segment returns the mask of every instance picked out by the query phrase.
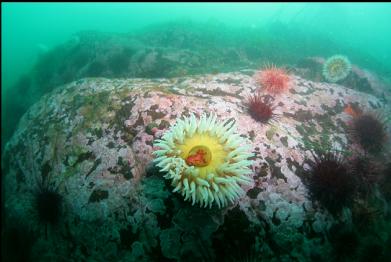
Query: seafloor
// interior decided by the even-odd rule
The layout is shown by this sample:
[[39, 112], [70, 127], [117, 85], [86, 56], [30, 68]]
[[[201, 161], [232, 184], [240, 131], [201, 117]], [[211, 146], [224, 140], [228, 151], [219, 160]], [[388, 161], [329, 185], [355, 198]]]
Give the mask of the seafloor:
[[[346, 152], [363, 152], [348, 133], [352, 118], [344, 109], [351, 103], [365, 112], [380, 112], [390, 115], [389, 96], [375, 77], [356, 68], [352, 74], [367, 79], [364, 86], [358, 84], [356, 89], [341, 85], [307, 80], [303, 75], [318, 81], [316, 72], [291, 68], [293, 83], [291, 90], [273, 97], [276, 115], [268, 125], [257, 122], [248, 114], [244, 101], [259, 87], [253, 77], [254, 71], [248, 70], [227, 73], [187, 76], [175, 78], [127, 79], [84, 78], [56, 88], [33, 105], [22, 118], [17, 130], [5, 149], [3, 160], [4, 217], [8, 228], [18, 228], [29, 242], [23, 246], [30, 251], [33, 261], [325, 261], [367, 261], [368, 256], [381, 262], [390, 257], [391, 235], [391, 212], [389, 206], [391, 195], [389, 167], [369, 195], [358, 195], [340, 212], [333, 214], [311, 198], [306, 183], [307, 160], [313, 157], [312, 152], [332, 148]], [[232, 205], [222, 209], [215, 208], [207, 209], [192, 206], [178, 194], [173, 193], [169, 183], [152, 163], [153, 141], [169, 128], [179, 117], [191, 114], [214, 113], [223, 120], [232, 118], [236, 121], [239, 133], [250, 140], [255, 155], [253, 169], [254, 186], [245, 188], [247, 194]], [[40, 223], [33, 203], [34, 193], [43, 179], [62, 196], [61, 217], [57, 223], [48, 225]], [[376, 159], [385, 164], [390, 158], [389, 143], [376, 155]], [[317, 59], [310, 60], [312, 68], [316, 68]]]

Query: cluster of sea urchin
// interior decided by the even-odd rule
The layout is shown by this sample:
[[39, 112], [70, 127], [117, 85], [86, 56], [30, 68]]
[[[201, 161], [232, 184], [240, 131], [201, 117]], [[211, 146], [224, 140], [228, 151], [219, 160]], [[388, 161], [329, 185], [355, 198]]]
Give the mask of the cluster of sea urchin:
[[371, 113], [365, 113], [359, 115], [353, 119], [351, 126], [350, 131], [353, 137], [362, 147], [366, 151], [372, 153], [376, 153], [381, 151], [386, 143], [387, 139], [387, 134], [385, 122], [381, 120], [381, 116]]
[[344, 56], [340, 55], [335, 55], [326, 60], [326, 61], [323, 66], [323, 72], [322, 70], [323, 75], [327, 81], [333, 82], [333, 83], [344, 79], [348, 76], [351, 70], [351, 64], [349, 60]]
[[330, 151], [323, 153], [319, 153], [318, 155], [314, 155], [314, 162], [310, 163], [310, 170], [308, 171], [309, 187], [310, 193], [313, 199], [318, 201], [333, 214], [337, 213], [350, 202], [354, 193], [355, 189], [354, 181], [347, 167], [345, 159], [342, 154], [334, 151]]
[[235, 134], [234, 121], [217, 122], [217, 115], [202, 115], [198, 121], [193, 114], [191, 116], [180, 119], [163, 135], [162, 139], [156, 140], [154, 146], [161, 148], [153, 153], [157, 157], [155, 161], [162, 172], [166, 172], [165, 179], [171, 179], [171, 183], [174, 188], [173, 192], [180, 192], [185, 198], [185, 200], [191, 200], [193, 205], [197, 203], [201, 206], [210, 208], [214, 202], [220, 207], [227, 206], [229, 202], [233, 202], [244, 194], [241, 184], [248, 185], [252, 185], [252, 179], [248, 175], [252, 173], [249, 167], [252, 163], [252, 160], [247, 160], [254, 155], [248, 151], [252, 148], [246, 142], [239, 134]]
[[281, 68], [277, 68], [276, 66], [272, 65], [262, 70], [256, 75], [256, 79], [258, 83], [262, 86], [263, 89], [270, 93], [274, 94], [278, 94], [283, 92], [287, 90], [291, 87], [292, 80], [288, 73], [283, 69]]
[[255, 94], [255, 95], [250, 96], [247, 101], [248, 112], [254, 120], [264, 123], [267, 123], [272, 119], [275, 114], [273, 113], [274, 107], [273, 107], [271, 102], [270, 101], [270, 97], [263, 97], [259, 94]]

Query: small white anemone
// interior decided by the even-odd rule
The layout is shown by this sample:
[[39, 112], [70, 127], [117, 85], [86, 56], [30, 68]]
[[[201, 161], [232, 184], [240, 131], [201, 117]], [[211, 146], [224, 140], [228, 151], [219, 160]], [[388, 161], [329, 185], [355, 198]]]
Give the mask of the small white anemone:
[[207, 207], [211, 208], [213, 203], [216, 203], [219, 208], [227, 206], [229, 203], [233, 203], [245, 193], [239, 185], [252, 185], [253, 181], [251, 177], [252, 171], [250, 167], [254, 161], [248, 159], [254, 155], [250, 151], [251, 147], [243, 137], [235, 133], [235, 126], [234, 121], [219, 122], [216, 115], [212, 114], [208, 117], [203, 115], [197, 120], [193, 113], [191, 116], [180, 119], [163, 135], [161, 139], [155, 141], [154, 146], [160, 148], [154, 152], [156, 159], [154, 160], [161, 171], [166, 173], [164, 177], [167, 179], [171, 179], [171, 183], [174, 188], [172, 192], [180, 192], [186, 201], [192, 201], [193, 206], [196, 203], [203, 207]]
[[323, 66], [323, 72], [322, 70], [323, 75], [327, 81], [335, 83], [336, 82], [345, 79], [349, 74], [351, 70], [351, 64], [347, 57], [340, 55], [335, 55], [326, 60], [326, 61]]

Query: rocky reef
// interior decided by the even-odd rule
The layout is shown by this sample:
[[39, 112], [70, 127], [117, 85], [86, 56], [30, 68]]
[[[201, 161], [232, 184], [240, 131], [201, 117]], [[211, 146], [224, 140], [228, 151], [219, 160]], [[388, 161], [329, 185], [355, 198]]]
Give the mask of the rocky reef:
[[[85, 31], [77, 33], [68, 41], [47, 51], [40, 56], [31, 71], [26, 73], [15, 85], [6, 89], [3, 96], [11, 98], [4, 100], [2, 119], [3, 126], [8, 126], [2, 130], [2, 150], [5, 143], [11, 136], [21, 116], [42, 96], [58, 86], [86, 77], [125, 78], [139, 77], [143, 78], [172, 77], [182, 77], [195, 74], [230, 72], [249, 68], [257, 69], [267, 63], [296, 65], [302, 58], [322, 55], [327, 57], [337, 50], [348, 56], [355, 64], [357, 60], [361, 66], [374, 68], [374, 71], [383, 73], [383, 68], [375, 59], [359, 56], [349, 48], [343, 49], [329, 39], [322, 35], [306, 31], [298, 25], [275, 22], [264, 27], [253, 27], [235, 28], [216, 21], [208, 21], [204, 23], [199, 23], [188, 21], [178, 21], [169, 23], [152, 25], [149, 27], [127, 33], [110, 33], [91, 31]], [[364, 80], [368, 77], [373, 78], [374, 73], [354, 78], [354, 84], [358, 90], [365, 90], [373, 88]], [[298, 66], [306, 70], [308, 63], [304, 65], [300, 62]], [[312, 64], [310, 70], [316, 69], [316, 65]]]
[[[343, 109], [351, 103], [362, 110], [390, 113], [390, 108], [375, 96], [336, 84], [313, 82], [292, 74], [293, 84], [289, 91], [273, 97], [275, 117], [266, 124], [253, 120], [242, 101], [258, 88], [251, 69], [237, 72], [172, 78], [134, 79], [85, 78], [57, 88], [45, 95], [22, 116], [17, 130], [7, 145], [2, 160], [5, 218], [6, 227], [16, 222], [34, 232], [29, 249], [33, 261], [85, 261], [89, 259], [101, 261], [239, 261], [249, 259], [268, 261], [326, 261], [330, 258], [363, 259], [372, 250], [378, 250], [379, 259], [390, 256], [388, 248], [391, 240], [391, 214], [382, 190], [375, 185], [375, 193], [365, 198], [354, 196], [353, 206], [346, 206], [339, 214], [332, 214], [318, 202], [311, 199], [306, 183], [307, 160], [313, 159], [313, 153], [331, 148], [346, 152], [361, 152], [360, 146], [353, 142], [347, 131], [352, 116]], [[193, 113], [200, 115], [206, 112], [214, 112], [221, 120], [234, 119], [238, 127], [238, 133], [251, 141], [254, 163], [252, 167], [254, 184], [246, 188], [247, 194], [233, 205], [220, 209], [214, 206], [210, 209], [193, 206], [177, 193], [172, 193], [172, 187], [152, 161], [153, 141], [161, 136], [179, 117]], [[40, 183], [43, 179], [62, 197], [59, 220], [54, 224], [43, 224], [32, 201]], [[385, 161], [390, 159], [389, 143], [377, 157]], [[344, 245], [352, 239], [359, 243], [351, 247]], [[390, 175], [385, 172], [385, 181], [390, 182]], [[362, 223], [364, 215], [369, 213], [367, 222]]]

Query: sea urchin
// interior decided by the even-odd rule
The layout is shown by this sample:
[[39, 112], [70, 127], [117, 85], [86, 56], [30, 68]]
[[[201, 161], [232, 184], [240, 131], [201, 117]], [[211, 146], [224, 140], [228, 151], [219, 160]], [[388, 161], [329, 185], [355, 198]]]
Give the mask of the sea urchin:
[[366, 196], [373, 191], [376, 184], [380, 181], [382, 174], [384, 168], [383, 165], [374, 158], [367, 155], [358, 155], [349, 161], [349, 168], [352, 175], [357, 181], [357, 187], [359, 192]]
[[252, 118], [257, 121], [264, 123], [268, 123], [268, 122], [274, 115], [273, 111], [274, 109], [270, 101], [270, 97], [263, 97], [258, 94], [256, 94], [249, 97], [247, 103], [248, 111]]
[[383, 148], [385, 144], [387, 139], [387, 135], [386, 126], [384, 122], [379, 115], [368, 113], [364, 113], [354, 118], [352, 123], [351, 130], [353, 137], [362, 147], [366, 151], [373, 153], [380, 152]]
[[54, 225], [59, 221], [61, 214], [62, 197], [59, 193], [53, 190], [49, 189], [44, 189], [39, 192], [37, 192], [35, 200], [36, 207], [40, 221], [49, 224]]
[[352, 197], [355, 189], [354, 182], [345, 163], [344, 157], [339, 153], [331, 151], [314, 155], [315, 162], [310, 164], [310, 169], [308, 173], [309, 177], [309, 187], [310, 193], [313, 199], [317, 200], [332, 213], [335, 214], [348, 204]]
[[63, 199], [62, 195], [59, 193], [57, 188], [53, 186], [49, 183], [50, 177], [48, 178], [41, 178], [43, 179], [37, 183], [37, 189], [34, 190], [33, 195], [34, 196], [33, 203], [36, 213], [39, 222], [44, 225], [45, 229], [45, 235], [47, 238], [47, 231], [48, 225], [55, 226], [57, 225], [61, 218], [62, 213]]
[[198, 121], [193, 114], [191, 116], [180, 119], [163, 135], [162, 139], [155, 141], [154, 146], [161, 148], [153, 153], [157, 157], [155, 161], [162, 172], [166, 172], [165, 179], [171, 179], [171, 184], [175, 187], [173, 192], [181, 192], [185, 200], [192, 201], [193, 206], [196, 202], [201, 206], [210, 208], [214, 202], [220, 207], [228, 206], [228, 202], [234, 203], [244, 192], [239, 184], [252, 185], [252, 180], [249, 176], [252, 172], [249, 167], [253, 162], [247, 158], [254, 156], [249, 151], [251, 147], [239, 134], [235, 134], [234, 121], [217, 122], [217, 115], [202, 115]]
[[342, 80], [348, 76], [351, 70], [351, 64], [349, 60], [344, 56], [340, 55], [335, 55], [326, 60], [326, 61], [323, 66], [323, 72], [322, 70], [323, 75], [327, 81], [332, 82], [336, 82], [340, 80]]
[[259, 72], [256, 77], [257, 82], [268, 92], [274, 94], [282, 93], [283, 92], [290, 88], [292, 80], [288, 73], [283, 69], [282, 68], [278, 68], [272, 65], [267, 68], [264, 69]]

